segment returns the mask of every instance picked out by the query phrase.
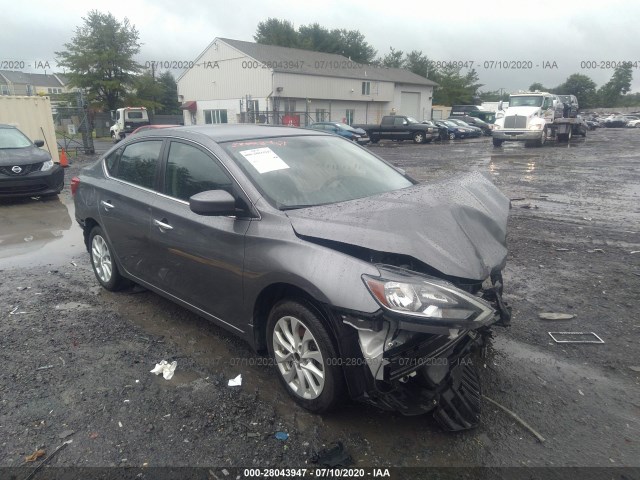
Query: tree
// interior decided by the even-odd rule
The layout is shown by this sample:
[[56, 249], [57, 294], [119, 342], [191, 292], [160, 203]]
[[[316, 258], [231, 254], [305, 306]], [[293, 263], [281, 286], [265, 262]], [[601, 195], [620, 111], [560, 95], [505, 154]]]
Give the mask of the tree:
[[405, 68], [416, 74], [433, 80], [438, 76], [438, 72], [435, 67], [432, 61], [420, 51], [415, 50], [406, 54], [404, 65]]
[[162, 92], [159, 98], [159, 103], [163, 106], [156, 112], [159, 114], [179, 114], [182, 112], [179, 108], [181, 104], [178, 100], [177, 85], [176, 81], [171, 72], [168, 70], [158, 77], [158, 82], [162, 87]]
[[535, 92], [536, 90], [542, 92], [549, 92], [550, 90], [542, 85], [540, 82], [535, 82], [529, 86], [529, 91], [531, 92]]
[[112, 110], [120, 107], [128, 89], [133, 87], [136, 74], [142, 69], [133, 58], [140, 50], [139, 33], [126, 17], [121, 24], [111, 13], [105, 14], [93, 9], [83, 20], [84, 24], [76, 29], [75, 35], [70, 43], [64, 43], [65, 51], [56, 52], [60, 66], [70, 69], [66, 72], [71, 86], [79, 87], [86, 90], [90, 102], [106, 110]]
[[621, 97], [630, 91], [632, 78], [632, 64], [629, 62], [625, 62], [616, 68], [610, 80], [598, 90], [599, 102], [601, 106], [612, 107], [618, 106], [617, 104]]
[[433, 101], [434, 104], [450, 105], [461, 104], [474, 104], [478, 96], [478, 91], [482, 84], [478, 83], [479, 78], [474, 68], [470, 70], [462, 76], [460, 67], [450, 66], [446, 66], [436, 73], [433, 80], [440, 85], [435, 89]]
[[267, 20], [258, 24], [256, 35], [254, 35], [254, 39], [257, 43], [271, 45], [275, 45], [296, 48], [299, 46], [299, 36], [292, 23], [286, 20], [282, 20], [274, 18], [268, 18]]
[[575, 95], [578, 100], [580, 108], [594, 108], [597, 104], [596, 84], [591, 78], [586, 75], [577, 73], [569, 76], [564, 83], [553, 89], [554, 93], [561, 95]]
[[143, 106], [154, 113], [163, 107], [162, 106], [160, 99], [163, 93], [163, 89], [162, 85], [158, 83], [150, 71], [147, 71], [137, 77], [136, 77], [132, 91], [129, 92], [125, 98], [127, 105]]
[[400, 50], [396, 50], [392, 47], [390, 47], [390, 52], [383, 57], [377, 60], [376, 63], [380, 66], [391, 68], [403, 68], [404, 64], [404, 58], [403, 60], [404, 53]]
[[328, 53], [340, 54], [349, 58], [355, 62], [364, 63], [370, 63], [374, 61], [376, 51], [371, 45], [367, 43], [363, 34], [356, 30], [338, 29], [329, 30], [316, 23], [306, 26], [302, 26], [296, 31], [292, 23], [286, 20], [270, 18], [265, 21], [259, 23], [254, 38], [257, 43], [287, 47], [300, 48]]

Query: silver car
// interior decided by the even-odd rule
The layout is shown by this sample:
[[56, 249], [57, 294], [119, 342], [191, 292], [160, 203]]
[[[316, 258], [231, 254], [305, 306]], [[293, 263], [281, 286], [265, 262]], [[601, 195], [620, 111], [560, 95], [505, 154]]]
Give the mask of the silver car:
[[285, 390], [302, 406], [317, 413], [331, 409], [346, 396], [409, 415], [431, 412], [447, 430], [468, 429], [478, 424], [480, 412], [480, 381], [469, 355], [485, 341], [493, 324], [509, 324], [510, 310], [502, 299], [502, 271], [506, 261], [506, 225], [510, 202], [488, 179], [478, 173], [430, 184], [420, 184], [363, 147], [341, 137], [317, 131], [266, 126], [220, 125], [170, 128], [130, 136], [73, 179], [76, 219], [82, 228], [96, 278], [103, 287], [114, 291], [134, 282], [168, 298], [239, 335], [259, 352], [268, 352]]

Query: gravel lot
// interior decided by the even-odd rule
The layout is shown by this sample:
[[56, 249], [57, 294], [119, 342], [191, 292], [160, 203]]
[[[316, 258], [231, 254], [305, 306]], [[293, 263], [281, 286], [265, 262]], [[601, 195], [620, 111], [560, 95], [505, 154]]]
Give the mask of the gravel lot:
[[[639, 478], [640, 458], [640, 130], [608, 129], [594, 132], [567, 145], [551, 143], [536, 150], [513, 144], [495, 150], [488, 138], [416, 146], [408, 142], [382, 142], [369, 148], [423, 182], [472, 170], [487, 172], [513, 203], [509, 227], [509, 258], [505, 278], [506, 299], [514, 308], [513, 326], [508, 330], [496, 328], [494, 341], [481, 363], [485, 394], [516, 413], [547, 440], [543, 444], [504, 411], [485, 401], [481, 427], [458, 434], [443, 433], [430, 417], [406, 417], [351, 403], [331, 415], [317, 416], [303, 411], [289, 399], [265, 361], [228, 333], [153, 293], [135, 289], [114, 294], [97, 287], [73, 212], [73, 204], [68, 187], [57, 201], [24, 200], [0, 203], [0, 468], [0, 478], [24, 478], [62, 443], [69, 440], [33, 478], [45, 478], [51, 467], [135, 467], [133, 471], [160, 466], [212, 466], [208, 478], [223, 478], [222, 467], [312, 467], [311, 456], [332, 443], [341, 440], [356, 467], [636, 467], [622, 471], [588, 470], [610, 478]], [[606, 343], [585, 345], [555, 344], [548, 331], [594, 331]], [[177, 361], [176, 376], [169, 382], [148, 372], [161, 360]], [[540, 311], [575, 314], [572, 320], [548, 321], [537, 318]], [[67, 172], [67, 184], [76, 170], [92, 158], [77, 158]], [[242, 387], [228, 387], [226, 381], [242, 373]], [[42, 448], [46, 454], [31, 464], [24, 458]], [[395, 473], [425, 478], [421, 469]], [[275, 432], [287, 432], [288, 440], [276, 439]]]

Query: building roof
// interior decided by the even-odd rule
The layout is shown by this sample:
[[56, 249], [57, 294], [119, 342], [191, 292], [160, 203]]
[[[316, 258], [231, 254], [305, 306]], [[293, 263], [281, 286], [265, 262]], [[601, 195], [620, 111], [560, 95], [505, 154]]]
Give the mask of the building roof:
[[64, 85], [52, 74], [39, 74], [8, 70], [0, 70], [0, 74], [9, 82], [13, 84], [33, 85], [39, 87], [63, 87]]
[[221, 41], [262, 63], [276, 72], [359, 79], [364, 80], [381, 81], [432, 86], [437, 86], [437, 83], [404, 69], [380, 67], [357, 63], [342, 55], [256, 43], [224, 38], [217, 38]]

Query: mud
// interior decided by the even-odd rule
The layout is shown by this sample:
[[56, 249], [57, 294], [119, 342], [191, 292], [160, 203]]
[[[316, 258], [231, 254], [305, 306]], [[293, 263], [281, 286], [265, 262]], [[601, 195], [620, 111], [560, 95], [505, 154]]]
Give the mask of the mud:
[[[405, 417], [358, 404], [347, 404], [337, 412], [323, 416], [310, 415], [290, 401], [267, 362], [225, 331], [152, 293], [135, 289], [114, 294], [97, 287], [74, 215], [68, 186], [58, 200], [25, 200], [0, 203], [0, 465], [4, 467], [24, 465], [24, 457], [43, 447], [49, 453], [62, 443], [61, 434], [72, 430], [71, 443], [48, 463], [52, 466], [304, 466], [313, 452], [340, 439], [358, 466], [376, 467], [393, 466], [640, 466], [640, 374], [629, 367], [639, 366], [640, 257], [640, 245], [640, 136], [636, 130], [609, 129], [590, 132], [586, 140], [574, 139], [570, 145], [551, 143], [537, 150], [508, 144], [497, 150], [485, 139], [418, 145], [385, 141], [369, 148], [423, 182], [473, 170], [485, 172], [513, 200], [509, 228], [509, 258], [505, 276], [506, 298], [515, 311], [511, 329], [497, 329], [491, 346], [480, 363], [485, 395], [520, 415], [547, 440], [543, 444], [501, 410], [485, 402], [482, 423], [476, 430], [455, 434], [443, 433], [430, 417]], [[548, 331], [594, 331], [606, 342], [601, 345], [559, 345], [550, 338]], [[174, 379], [167, 381], [148, 372], [162, 359], [179, 362]], [[540, 311], [576, 314], [572, 320], [548, 321], [538, 319]], [[79, 158], [67, 170], [67, 183], [76, 170], [91, 159]], [[242, 373], [242, 387], [227, 387], [227, 380]], [[285, 442], [273, 437], [278, 430], [290, 434]]]

